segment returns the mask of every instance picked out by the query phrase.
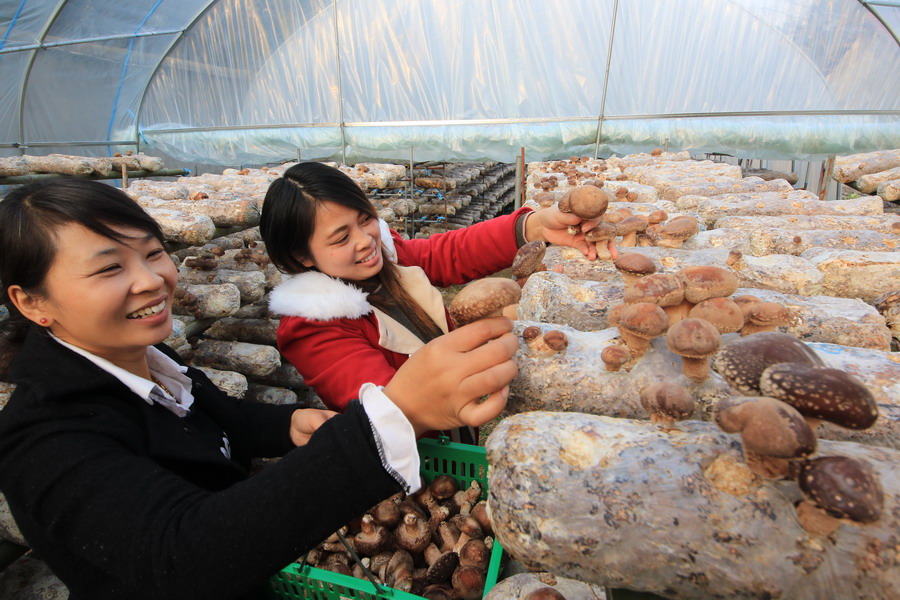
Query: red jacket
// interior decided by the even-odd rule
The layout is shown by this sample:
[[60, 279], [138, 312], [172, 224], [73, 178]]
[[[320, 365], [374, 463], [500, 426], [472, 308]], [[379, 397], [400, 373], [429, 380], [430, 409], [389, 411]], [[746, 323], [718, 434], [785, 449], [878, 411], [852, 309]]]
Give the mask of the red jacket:
[[[399, 330], [394, 322], [368, 303], [364, 291], [315, 270], [287, 277], [270, 295], [270, 309], [281, 316], [278, 332], [278, 347], [328, 407], [342, 412], [350, 401], [357, 398], [362, 383], [387, 384], [397, 370], [422, 343], [405, 329]], [[461, 284], [491, 275], [510, 266], [517, 250], [514, 230], [516, 219], [530, 209], [521, 209], [513, 214], [499, 217], [458, 230], [434, 235], [427, 239], [404, 240], [382, 221], [382, 240], [390, 258], [403, 268], [404, 286], [445, 331], [452, 327], [437, 291], [430, 284], [442, 287]]]

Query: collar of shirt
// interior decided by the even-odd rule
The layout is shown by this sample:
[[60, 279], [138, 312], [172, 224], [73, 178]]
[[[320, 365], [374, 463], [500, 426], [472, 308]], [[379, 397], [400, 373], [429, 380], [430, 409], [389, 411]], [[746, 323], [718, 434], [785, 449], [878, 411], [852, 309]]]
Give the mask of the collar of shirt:
[[191, 393], [192, 382], [185, 374], [188, 368], [179, 364], [154, 347], [148, 345], [147, 352], [148, 365], [152, 375], [162, 382], [175, 397], [171, 396], [156, 383], [133, 374], [107, 360], [62, 340], [48, 332], [57, 342], [89, 360], [97, 366], [118, 379], [136, 394], [150, 404], [158, 403], [180, 417], [187, 416], [194, 399]]

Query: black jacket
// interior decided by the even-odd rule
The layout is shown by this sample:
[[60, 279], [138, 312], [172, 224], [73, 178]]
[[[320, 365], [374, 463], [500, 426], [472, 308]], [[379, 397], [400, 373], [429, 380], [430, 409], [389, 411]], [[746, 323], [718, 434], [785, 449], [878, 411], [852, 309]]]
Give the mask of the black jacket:
[[[366, 509], [402, 488], [383, 468], [368, 418], [358, 401], [345, 413], [328, 421], [304, 447], [293, 448], [289, 435], [289, 418], [296, 406], [276, 406], [237, 401], [218, 390], [200, 370], [189, 369], [195, 400], [189, 416], [181, 419], [162, 406], [148, 404], [111, 375], [34, 328], [16, 359], [12, 371], [17, 388], [0, 417], [0, 487], [27, 542], [69, 588], [71, 600], [207, 598], [221, 600], [254, 596], [271, 575]], [[280, 461], [247, 478], [251, 457], [283, 456]], [[223, 431], [230, 441], [231, 460], [221, 452]], [[177, 360], [169, 348], [158, 347]]]

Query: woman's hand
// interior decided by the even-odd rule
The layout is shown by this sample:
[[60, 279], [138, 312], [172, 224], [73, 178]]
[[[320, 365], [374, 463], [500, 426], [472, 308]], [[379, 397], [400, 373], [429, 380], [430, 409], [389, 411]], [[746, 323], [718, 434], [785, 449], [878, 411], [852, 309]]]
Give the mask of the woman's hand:
[[294, 411], [291, 417], [290, 434], [292, 442], [297, 446], [305, 445], [316, 430], [329, 419], [338, 414], [331, 410], [309, 409], [299, 409]]
[[508, 385], [517, 373], [517, 367], [512, 358], [519, 346], [517, 338], [511, 333], [513, 322], [501, 316], [473, 322], [435, 339], [410, 356], [384, 388], [384, 392], [405, 415], [412, 425], [417, 436], [431, 430], [444, 430], [464, 426], [478, 426], [499, 415], [505, 406], [509, 391]]
[[[572, 247], [580, 251], [590, 260], [596, 259], [597, 253], [595, 245], [585, 240], [585, 233], [596, 226], [602, 219], [583, 220], [575, 214], [561, 212], [556, 204], [533, 212], [528, 216], [525, 226], [525, 236], [528, 241], [541, 240], [552, 244]], [[570, 227], [576, 228], [577, 233], [573, 235], [569, 231]]]

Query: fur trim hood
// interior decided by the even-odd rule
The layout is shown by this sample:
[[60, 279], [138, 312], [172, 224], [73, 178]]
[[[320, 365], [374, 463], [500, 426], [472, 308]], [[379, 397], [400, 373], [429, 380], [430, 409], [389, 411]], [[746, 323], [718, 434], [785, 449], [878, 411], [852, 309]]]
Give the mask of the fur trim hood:
[[[340, 318], [358, 318], [366, 315], [373, 311], [373, 307], [367, 300], [368, 293], [353, 285], [342, 280], [317, 271], [308, 271], [299, 274], [283, 276], [282, 281], [270, 294], [269, 307], [270, 311], [280, 316], [297, 316], [313, 320], [324, 321]], [[397, 259], [396, 249], [390, 228], [384, 220], [379, 220], [382, 244], [385, 250], [385, 258], [395, 263]]]

